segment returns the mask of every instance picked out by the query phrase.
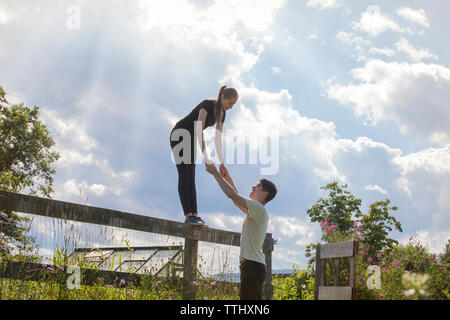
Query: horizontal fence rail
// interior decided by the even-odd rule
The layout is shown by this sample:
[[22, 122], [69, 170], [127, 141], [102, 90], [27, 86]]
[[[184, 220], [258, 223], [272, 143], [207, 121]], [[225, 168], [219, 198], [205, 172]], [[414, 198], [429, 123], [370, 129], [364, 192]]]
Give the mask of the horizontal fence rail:
[[160, 234], [181, 237], [193, 240], [236, 246], [240, 246], [240, 233], [210, 228], [199, 229], [199, 226], [194, 226], [179, 222], [140, 215], [108, 209], [66, 202], [50, 199], [4, 191], [0, 191], [0, 209], [50, 217], [74, 221], [115, 227]]

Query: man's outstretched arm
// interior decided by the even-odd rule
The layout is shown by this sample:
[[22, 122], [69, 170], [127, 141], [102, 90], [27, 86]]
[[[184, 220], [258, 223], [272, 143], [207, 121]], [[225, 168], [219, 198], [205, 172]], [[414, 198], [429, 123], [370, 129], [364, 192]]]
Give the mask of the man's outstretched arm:
[[231, 199], [240, 209], [246, 213], [248, 212], [246, 201], [246, 199], [239, 194], [233, 184], [233, 186], [224, 179], [217, 170], [214, 164], [206, 164], [206, 169], [216, 180], [220, 187], [227, 197]]
[[[221, 173], [222, 176], [229, 185], [233, 188], [235, 192], [239, 194], [239, 193], [236, 187], [235, 186], [230, 174], [229, 173], [228, 171], [224, 166]], [[248, 211], [247, 206], [244, 207], [242, 206], [238, 203], [233, 200], [233, 203], [242, 211], [246, 214], [248, 213]]]

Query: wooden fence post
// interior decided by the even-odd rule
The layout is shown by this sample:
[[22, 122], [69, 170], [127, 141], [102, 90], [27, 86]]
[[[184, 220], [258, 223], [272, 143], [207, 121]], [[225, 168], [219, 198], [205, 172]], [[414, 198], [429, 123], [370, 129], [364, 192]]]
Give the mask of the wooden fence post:
[[270, 300], [271, 299], [273, 295], [272, 274], [272, 251], [274, 250], [274, 246], [275, 242], [272, 237], [272, 233], [267, 233], [263, 245], [263, 253], [265, 257], [266, 269], [265, 285], [264, 294], [266, 300]]
[[184, 257], [183, 261], [184, 265], [183, 276], [183, 300], [195, 300], [196, 296], [196, 286], [192, 283], [197, 280], [197, 266], [198, 244], [198, 240], [196, 240], [185, 238]]
[[322, 259], [320, 259], [320, 243], [318, 243], [316, 247], [316, 252], [315, 271], [315, 289], [314, 296], [315, 300], [319, 300], [318, 299], [319, 286], [323, 285], [324, 280], [322, 276]]

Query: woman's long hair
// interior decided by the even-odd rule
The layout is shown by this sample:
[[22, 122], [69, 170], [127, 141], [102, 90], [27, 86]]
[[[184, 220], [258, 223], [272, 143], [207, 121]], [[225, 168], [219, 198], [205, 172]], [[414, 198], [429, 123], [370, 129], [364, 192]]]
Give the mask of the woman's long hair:
[[218, 122], [222, 120], [222, 113], [221, 96], [224, 95], [224, 98], [230, 98], [234, 97], [238, 98], [238, 93], [236, 89], [225, 85], [220, 88], [218, 96], [215, 110], [215, 114], [216, 122]]

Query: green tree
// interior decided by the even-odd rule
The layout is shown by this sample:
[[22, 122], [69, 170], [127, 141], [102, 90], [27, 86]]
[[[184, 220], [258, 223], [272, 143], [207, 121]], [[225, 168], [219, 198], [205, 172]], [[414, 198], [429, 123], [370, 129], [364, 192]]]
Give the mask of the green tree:
[[[334, 242], [352, 239], [360, 240], [362, 244], [368, 248], [366, 255], [374, 257], [377, 253], [386, 248], [391, 248], [397, 241], [388, 237], [389, 233], [394, 228], [402, 233], [401, 224], [393, 216], [389, 214], [389, 210], [396, 211], [398, 207], [390, 206], [390, 200], [380, 201], [371, 204], [367, 214], [363, 214], [360, 209], [361, 203], [361, 199], [357, 198], [347, 190], [348, 186], [346, 184], [341, 186], [335, 181], [320, 189], [328, 191], [328, 197], [319, 199], [307, 212], [310, 217], [312, 222], [319, 222], [323, 232], [321, 240], [328, 242]], [[316, 244], [308, 244], [306, 250], [306, 257], [312, 257], [308, 263], [312, 263], [314, 259]]]
[[353, 216], [359, 217], [361, 214], [360, 208], [361, 200], [352, 195], [347, 189], [347, 184], [340, 186], [336, 181], [326, 185], [320, 189], [329, 191], [328, 198], [320, 198], [311, 208], [307, 210], [307, 213], [310, 217], [312, 222], [323, 222], [327, 219], [333, 223], [342, 234], [351, 234], [353, 227]]
[[[0, 189], [12, 192], [24, 192], [34, 195], [49, 197], [53, 192], [52, 186], [53, 182], [52, 176], [55, 172], [54, 164], [60, 155], [52, 149], [55, 143], [46, 127], [39, 119], [39, 107], [29, 108], [22, 103], [10, 105], [6, 98], [6, 92], [0, 84]], [[11, 243], [20, 247], [30, 244], [31, 239], [25, 235], [25, 228], [24, 223], [27, 219], [22, 218], [12, 212], [3, 210], [0, 214], [0, 241]], [[4, 252], [8, 246], [2, 246]]]
[[397, 211], [397, 206], [389, 206], [391, 200], [387, 199], [384, 201], [378, 201], [371, 204], [368, 213], [361, 216], [359, 221], [361, 224], [362, 231], [360, 236], [362, 242], [368, 244], [368, 255], [373, 257], [384, 249], [393, 249], [394, 244], [398, 244], [398, 241], [388, 237], [389, 232], [394, 228], [403, 233], [400, 222], [396, 220], [393, 216], [389, 214], [390, 210]]

